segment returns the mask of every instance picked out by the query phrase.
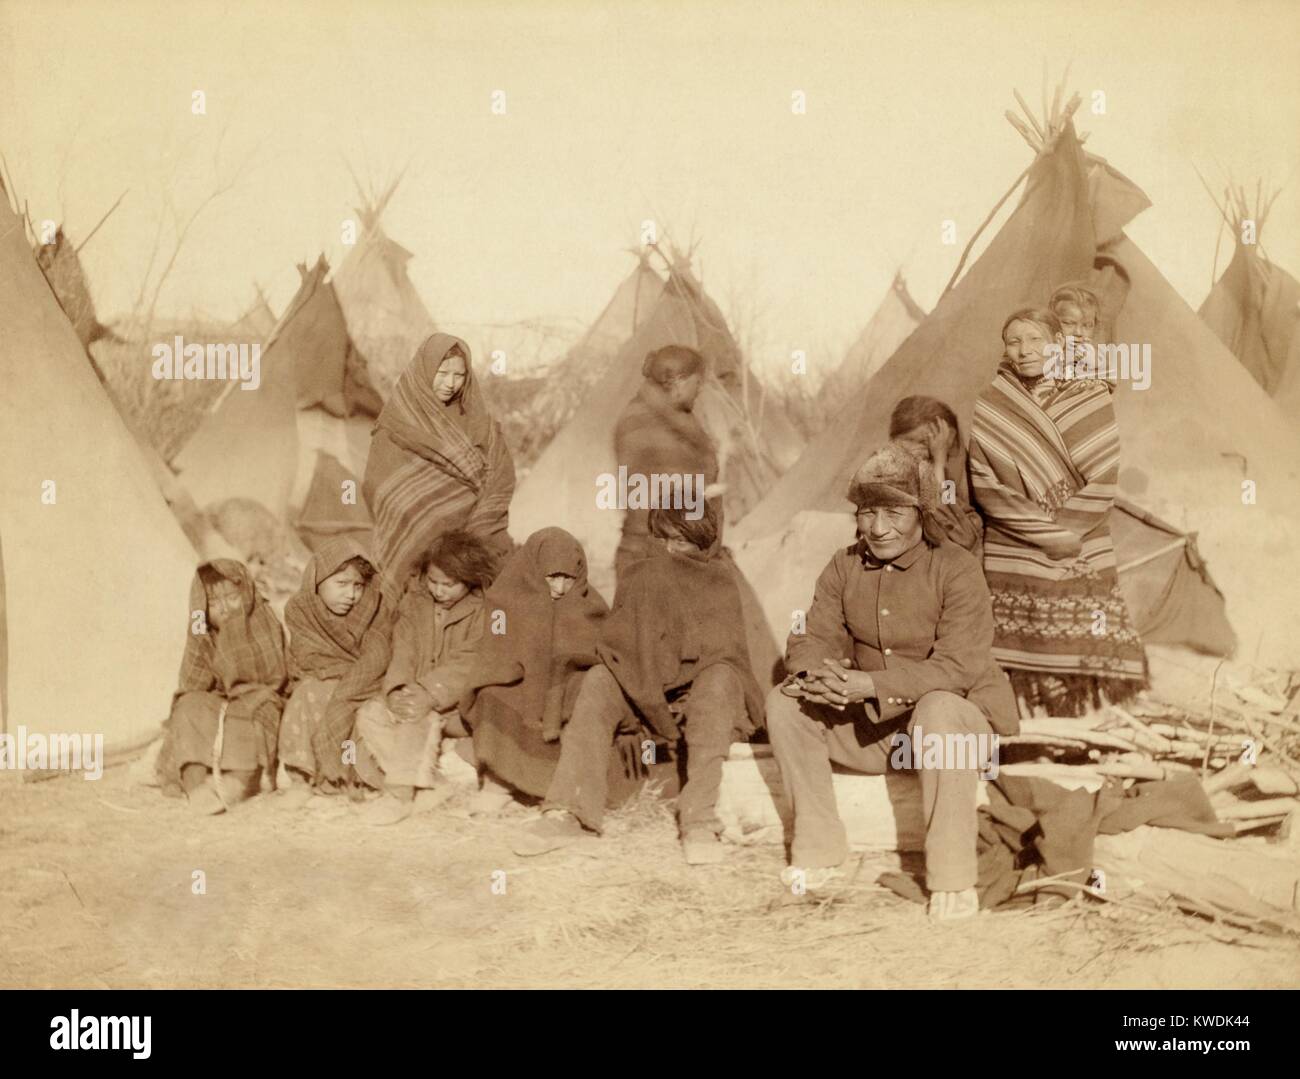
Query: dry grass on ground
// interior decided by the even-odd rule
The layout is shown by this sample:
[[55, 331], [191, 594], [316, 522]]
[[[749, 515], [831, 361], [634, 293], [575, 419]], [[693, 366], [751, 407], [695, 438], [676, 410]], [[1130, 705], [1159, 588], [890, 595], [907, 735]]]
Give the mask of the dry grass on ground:
[[[1300, 986], [1300, 942], [1240, 933], [1172, 913], [1147, 915], [1079, 902], [1056, 910], [982, 916], [965, 924], [934, 928], [921, 911], [874, 884], [877, 873], [898, 863], [887, 855], [867, 857], [855, 882], [833, 900], [795, 899], [776, 880], [783, 861], [779, 847], [734, 847], [722, 866], [689, 868], [680, 859], [669, 805], [644, 797], [615, 814], [608, 836], [535, 860], [515, 857], [507, 840], [525, 812], [483, 822], [456, 815], [463, 792], [391, 829], [365, 828], [350, 810], [289, 812], [265, 796], [224, 817], [195, 820], [182, 803], [130, 784], [125, 768], [116, 768], [94, 783], [71, 777], [38, 784], [0, 783], [0, 986], [213, 986], [788, 987]], [[191, 890], [195, 869], [206, 875], [206, 895]]]

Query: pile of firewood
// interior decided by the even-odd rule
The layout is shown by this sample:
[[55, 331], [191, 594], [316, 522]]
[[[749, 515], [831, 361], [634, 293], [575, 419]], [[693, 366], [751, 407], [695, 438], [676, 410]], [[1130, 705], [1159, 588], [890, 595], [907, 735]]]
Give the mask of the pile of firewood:
[[1266, 674], [1250, 685], [1225, 678], [1205, 702], [1173, 701], [1148, 690], [1124, 708], [1112, 705], [1082, 718], [1038, 718], [1022, 721], [1020, 735], [1002, 739], [1002, 746], [1017, 745], [1041, 750], [1041, 758], [1069, 764], [1081, 764], [1096, 775], [1134, 780], [1165, 779], [1185, 772], [1198, 774], [1220, 820], [1233, 821], [1239, 833], [1300, 826], [1300, 682], [1285, 674]]

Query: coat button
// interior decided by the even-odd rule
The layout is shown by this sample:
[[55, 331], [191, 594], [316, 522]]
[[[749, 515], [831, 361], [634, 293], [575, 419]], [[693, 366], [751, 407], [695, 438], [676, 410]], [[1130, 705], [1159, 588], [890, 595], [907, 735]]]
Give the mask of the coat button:
[[884, 655], [891, 655], [892, 653], [892, 649], [890, 648], [885, 648], [884, 651]]
[[887, 608], [882, 608], [880, 612], [881, 616], [887, 616], [891, 613]]

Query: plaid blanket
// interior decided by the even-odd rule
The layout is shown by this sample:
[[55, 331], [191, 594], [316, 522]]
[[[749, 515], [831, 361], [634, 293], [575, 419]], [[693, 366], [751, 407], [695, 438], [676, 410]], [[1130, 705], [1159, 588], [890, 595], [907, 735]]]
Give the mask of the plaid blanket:
[[290, 672], [295, 681], [306, 678], [337, 681], [322, 719], [311, 733], [317, 781], [336, 782], [351, 778], [350, 769], [342, 763], [341, 743], [352, 736], [357, 706], [380, 693], [383, 676], [389, 662], [392, 614], [376, 578], [369, 583], [359, 601], [345, 617], [332, 614], [316, 592], [317, 586], [353, 556], [370, 557], [364, 546], [353, 538], [337, 537], [326, 542], [307, 565], [300, 590], [286, 603], [285, 620], [290, 635], [289, 656]]
[[[217, 695], [226, 701], [228, 719], [246, 719], [257, 723], [267, 762], [273, 766], [275, 741], [287, 675], [283, 629], [269, 605], [260, 596], [246, 567], [236, 560], [220, 559], [206, 563], [239, 588], [243, 602], [241, 614], [227, 617], [219, 630], [207, 623], [207, 601], [204, 586], [197, 572], [192, 580], [189, 598], [188, 631], [176, 690], [172, 703], [172, 718], [183, 696], [198, 693]], [[157, 764], [157, 774], [169, 784], [175, 783], [174, 732], [170, 717]], [[200, 627], [194, 618], [201, 611], [205, 620]]]

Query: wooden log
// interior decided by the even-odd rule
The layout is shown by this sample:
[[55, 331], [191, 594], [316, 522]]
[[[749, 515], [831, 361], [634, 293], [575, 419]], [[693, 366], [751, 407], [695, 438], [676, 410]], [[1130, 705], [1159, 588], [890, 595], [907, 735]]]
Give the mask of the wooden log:
[[1285, 816], [1300, 807], [1300, 803], [1291, 798], [1276, 798], [1250, 802], [1246, 801], [1239, 801], [1234, 804], [1216, 808], [1216, 812], [1221, 820], [1242, 820], [1273, 816]]
[[1207, 794], [1212, 794], [1222, 791], [1227, 791], [1250, 782], [1250, 767], [1238, 762], [1230, 765], [1218, 773], [1205, 779], [1202, 785]]
[[773, 748], [765, 742], [732, 742], [731, 752], [728, 756], [729, 761], [754, 761], [766, 757], [771, 757]]
[[1124, 880], [1141, 881], [1145, 891], [1189, 897], [1221, 910], [1232, 910], [1278, 927], [1300, 932], [1300, 864], [1292, 853], [1263, 845], [1247, 844], [1168, 829], [1144, 826], [1122, 835], [1099, 836], [1094, 847], [1097, 867]]
[[1065, 719], [1040, 718], [1023, 720], [1021, 724], [1020, 736], [1042, 735], [1069, 739], [1100, 747], [1133, 751], [1137, 748], [1132, 740], [1110, 733], [1097, 731]]
[[[851, 845], [856, 849], [888, 851], [915, 851], [923, 849], [925, 828], [919, 781], [914, 775], [894, 773], [885, 777], [838, 773], [833, 776], [835, 799]], [[733, 758], [724, 764], [717, 811], [728, 837], [743, 843], [782, 843], [791, 825], [791, 812], [776, 761], [771, 757]]]
[[1216, 699], [1214, 714], [1216, 725], [1230, 725], [1243, 730], [1248, 728], [1250, 722], [1257, 722], [1281, 728], [1300, 735], [1300, 723], [1286, 716], [1275, 716], [1261, 709], [1256, 709], [1240, 704], [1233, 705], [1219, 704]]
[[1268, 766], [1260, 766], [1249, 770], [1249, 782], [1262, 794], [1284, 796], [1292, 796], [1300, 794], [1300, 784], [1282, 769]]
[[[886, 851], [916, 851], [924, 849], [924, 824], [919, 781], [914, 773], [892, 773], [886, 776], [835, 773], [833, 787], [839, 813], [853, 848]], [[745, 844], [782, 844], [791, 824], [791, 813], [775, 758], [751, 754], [749, 747], [733, 746], [729, 760], [724, 763], [717, 811], [729, 839]], [[1104, 781], [1095, 768], [1079, 768], [1056, 764], [1028, 763], [1002, 766], [1001, 774], [1049, 779], [1067, 789], [1099, 790]], [[977, 789], [977, 804], [987, 803], [986, 785], [981, 782]]]
[[1284, 815], [1261, 818], [1233, 821], [1234, 829], [1236, 834], [1243, 834], [1280, 824], [1288, 818]]
[[1232, 733], [1225, 734], [1222, 730], [1212, 734], [1184, 724], [1179, 725], [1160, 723], [1153, 723], [1151, 727], [1152, 731], [1168, 741], [1172, 747], [1184, 747], [1194, 745], [1200, 753], [1208, 743], [1215, 751], [1237, 752], [1241, 750], [1245, 736]]
[[1140, 745], [1155, 752], [1169, 752], [1172, 746], [1169, 740], [1156, 732], [1123, 709], [1113, 705], [1109, 708], [1113, 714], [1117, 716], [1129, 727], [1134, 731], [1135, 741]]
[[1167, 778], [1164, 768], [1161, 764], [1149, 761], [1143, 762], [1122, 763], [1117, 762], [1095, 765], [1095, 771], [1104, 776], [1153, 780], [1161, 780]]
[[1084, 750], [1088, 749], [1088, 743], [1076, 739], [1060, 737], [1053, 735], [1029, 733], [1010, 736], [1002, 736], [999, 740], [999, 745], [1038, 745], [1079, 750]]

